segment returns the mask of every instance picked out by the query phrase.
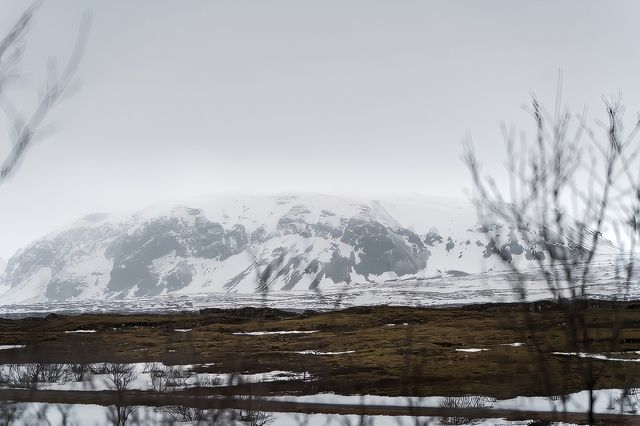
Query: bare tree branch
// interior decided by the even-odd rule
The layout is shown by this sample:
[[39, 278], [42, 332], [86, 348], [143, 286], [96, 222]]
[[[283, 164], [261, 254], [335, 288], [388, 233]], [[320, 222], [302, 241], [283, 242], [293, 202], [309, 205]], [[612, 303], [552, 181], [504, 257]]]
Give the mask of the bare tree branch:
[[[8, 177], [12, 174], [27, 150], [33, 141], [36, 134], [41, 128], [44, 120], [57, 104], [76, 73], [85, 50], [92, 16], [88, 13], [83, 16], [76, 39], [73, 51], [62, 72], [58, 74], [55, 60], [49, 60], [44, 92], [41, 96], [34, 111], [26, 118], [22, 116], [10, 101], [5, 93], [4, 87], [11, 75], [13, 69], [21, 57], [23, 49], [22, 40], [41, 2], [36, 2], [25, 11], [14, 26], [0, 43], [0, 101], [11, 128], [11, 135], [12, 146], [10, 151], [0, 167], [0, 184], [4, 183]], [[3, 56], [12, 50], [18, 53], [8, 66], [4, 66]]]

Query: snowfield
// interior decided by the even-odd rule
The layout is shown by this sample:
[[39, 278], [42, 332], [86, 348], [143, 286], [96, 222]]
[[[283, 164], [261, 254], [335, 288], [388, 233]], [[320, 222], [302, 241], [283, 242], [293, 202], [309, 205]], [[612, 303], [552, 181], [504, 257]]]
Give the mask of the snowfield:
[[[171, 294], [149, 297], [138, 297], [119, 300], [115, 303], [109, 299], [82, 299], [59, 302], [47, 302], [28, 304], [8, 304], [0, 306], [0, 313], [4, 316], [23, 316], [32, 314], [98, 312], [130, 313], [139, 312], [162, 312], [195, 311], [208, 308], [235, 308], [247, 306], [258, 307], [264, 306], [300, 312], [309, 309], [324, 311], [357, 306], [391, 305], [400, 306], [458, 306], [468, 304], [522, 301], [513, 274], [509, 272], [491, 272], [482, 274], [453, 277], [442, 276], [419, 280], [413, 279], [370, 284], [342, 284], [323, 291], [279, 291], [239, 293], [230, 292], [191, 294]], [[628, 291], [621, 291], [621, 284], [605, 275], [590, 285], [589, 290], [591, 297], [605, 299], [632, 300], [640, 299], [640, 291], [636, 285]], [[552, 299], [546, 282], [539, 278], [526, 282], [526, 301]]]

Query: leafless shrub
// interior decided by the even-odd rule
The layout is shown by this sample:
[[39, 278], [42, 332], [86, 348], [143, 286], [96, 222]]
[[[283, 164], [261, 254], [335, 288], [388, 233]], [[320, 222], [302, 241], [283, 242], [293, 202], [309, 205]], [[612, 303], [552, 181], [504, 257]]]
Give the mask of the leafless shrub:
[[109, 373], [110, 365], [111, 364], [104, 362], [106, 363], [102, 363], [90, 364], [89, 366], [89, 370], [91, 374], [100, 375], [105, 375]]
[[64, 364], [38, 363], [27, 363], [25, 364], [11, 364], [5, 365], [2, 373], [0, 373], [0, 382], [8, 386], [30, 389], [37, 389], [40, 383], [54, 383], [66, 381], [67, 373]]
[[[459, 409], [480, 408], [484, 408], [491, 404], [492, 400], [491, 398], [480, 396], [465, 396], [461, 397], [443, 397], [440, 403], [440, 407], [444, 408], [448, 408], [454, 411]], [[442, 424], [455, 425], [462, 425], [476, 422], [479, 419], [464, 417], [442, 417], [440, 420]]]
[[631, 413], [635, 414], [640, 406], [640, 395], [637, 389], [625, 389], [622, 393], [616, 402], [617, 402], [619, 406], [622, 413]]
[[213, 387], [221, 385], [223, 383], [221, 379], [216, 377], [208, 376], [203, 376], [197, 375], [190, 386], [207, 388], [208, 387]]
[[129, 420], [131, 424], [139, 424], [134, 419], [130, 418], [137, 412], [137, 407], [128, 406], [122, 405], [115, 405], [111, 406], [107, 412], [107, 420], [112, 424], [118, 426], [122, 426], [126, 425]]
[[107, 379], [113, 388], [118, 392], [124, 392], [137, 377], [135, 365], [122, 363], [115, 363], [107, 365]]
[[67, 364], [67, 369], [70, 377], [73, 381], [80, 382], [84, 381], [86, 377], [91, 371], [91, 364], [85, 363], [73, 363], [71, 364]]
[[161, 363], [146, 363], [143, 372], [150, 375], [152, 389], [158, 392], [165, 392], [173, 389], [185, 387], [190, 376], [189, 372], [179, 366], [167, 366]]
[[115, 391], [115, 402], [108, 412], [107, 417], [110, 422], [115, 425], [125, 425], [132, 414], [136, 412], [137, 407], [127, 405], [123, 402], [125, 393], [131, 383], [136, 379], [137, 375], [136, 368], [134, 364], [116, 363], [110, 364], [104, 363], [101, 368], [102, 371], [106, 371], [107, 380]]
[[191, 423], [217, 425], [224, 425], [233, 424], [234, 418], [235, 418], [233, 410], [226, 410], [208, 409], [196, 408], [185, 406], [166, 406], [160, 408], [160, 411], [167, 416], [170, 424], [177, 423]]
[[[585, 314], [589, 304], [583, 301], [591, 296], [590, 287], [596, 278], [593, 272], [606, 270], [618, 286], [615, 299], [628, 299], [634, 274], [634, 254], [639, 230], [640, 194], [640, 174], [636, 165], [640, 146], [636, 139], [640, 126], [640, 119], [636, 120], [628, 134], [623, 131], [624, 108], [619, 98], [604, 101], [608, 123], [595, 122], [603, 129], [602, 138], [590, 127], [585, 114], [573, 116], [561, 108], [559, 94], [556, 109], [551, 115], [534, 96], [529, 111], [535, 125], [535, 140], [530, 143], [523, 137], [520, 144], [516, 143], [515, 131], [503, 126], [507, 154], [508, 190], [502, 189], [491, 175], [485, 177], [470, 139], [466, 141], [464, 159], [471, 174], [476, 207], [480, 223], [487, 231], [488, 242], [509, 265], [516, 278], [513, 284], [522, 301], [526, 301], [530, 274], [512, 258], [510, 251], [514, 237], [523, 242], [527, 258], [533, 260], [550, 293], [563, 311], [566, 328], [567, 351], [575, 353], [591, 353], [593, 349], [589, 326]], [[598, 378], [594, 375], [593, 360], [589, 357], [576, 357], [583, 384], [590, 394], [589, 421], [593, 423], [594, 391]], [[543, 343], [537, 336], [531, 315], [525, 310], [528, 333], [538, 354], [536, 362], [545, 385], [551, 390], [552, 384], [547, 364], [540, 348]], [[620, 324], [613, 327], [608, 343], [610, 352], [618, 349]], [[613, 263], [597, 262], [598, 254], [608, 254]], [[508, 232], [499, 231], [502, 225]]]
[[238, 410], [237, 416], [239, 421], [249, 426], [265, 426], [273, 422], [273, 414], [266, 412], [262, 411]]

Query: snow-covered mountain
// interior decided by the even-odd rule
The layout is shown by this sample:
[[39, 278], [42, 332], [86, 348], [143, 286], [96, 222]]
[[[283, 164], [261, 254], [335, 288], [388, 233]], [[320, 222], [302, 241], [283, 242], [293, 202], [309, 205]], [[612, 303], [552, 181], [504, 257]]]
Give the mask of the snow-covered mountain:
[[85, 217], [65, 228], [34, 242], [13, 255], [0, 279], [0, 304], [37, 302], [95, 298], [118, 298], [161, 295], [169, 293], [188, 294], [214, 292], [250, 292], [264, 290], [305, 290], [358, 282], [374, 282], [447, 274], [456, 275], [505, 268], [503, 258], [517, 257], [531, 260], [536, 254], [536, 248], [518, 240], [515, 232], [505, 228], [506, 243], [500, 248], [486, 242], [486, 227], [477, 226], [475, 212], [470, 203], [442, 198], [416, 196], [375, 200], [355, 200], [323, 195], [277, 195], [279, 196], [209, 197], [169, 206], [152, 208], [127, 215], [94, 214]]

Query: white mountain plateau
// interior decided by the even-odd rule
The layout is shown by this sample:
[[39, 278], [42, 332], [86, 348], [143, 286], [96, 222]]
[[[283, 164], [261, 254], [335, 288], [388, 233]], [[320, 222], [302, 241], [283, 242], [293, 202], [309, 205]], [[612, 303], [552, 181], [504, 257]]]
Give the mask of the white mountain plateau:
[[150, 208], [130, 214], [91, 214], [28, 245], [9, 259], [0, 280], [0, 304], [12, 304], [91, 299], [120, 299], [161, 295], [294, 290], [315, 290], [342, 285], [369, 283], [374, 287], [377, 283], [437, 276], [458, 276], [508, 268], [508, 261], [532, 262], [539, 256], [549, 255], [549, 244], [532, 237], [521, 242], [521, 233], [505, 227], [492, 228], [507, 242], [498, 247], [487, 238], [487, 225], [479, 226], [473, 206], [469, 202], [418, 195], [374, 200], [356, 200], [324, 195], [278, 195], [234, 197], [213, 196], [167, 206]]

